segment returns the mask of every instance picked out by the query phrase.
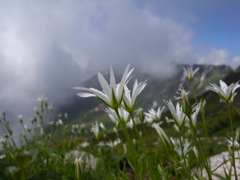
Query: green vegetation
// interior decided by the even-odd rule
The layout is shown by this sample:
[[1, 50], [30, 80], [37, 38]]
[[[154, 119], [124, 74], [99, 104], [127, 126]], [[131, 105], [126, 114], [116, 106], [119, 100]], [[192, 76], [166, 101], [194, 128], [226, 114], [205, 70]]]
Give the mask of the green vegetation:
[[[200, 96], [194, 97], [195, 94], [199, 95], [203, 88], [196, 85], [199, 78], [189, 79], [189, 84], [183, 85], [189, 89], [192, 99], [188, 98], [189, 92], [181, 88], [175, 101], [167, 100], [161, 102], [166, 106], [162, 113], [158, 107], [146, 113], [141, 108], [143, 103], [151, 104], [150, 100], [144, 100], [140, 94], [145, 87], [145, 83], [135, 82], [134, 88], [130, 90], [125, 86], [131, 73], [128, 66], [119, 84], [115, 84], [115, 78], [112, 71], [110, 85], [103, 78], [99, 80], [104, 92], [97, 97], [108, 107], [106, 112], [90, 110], [68, 123], [68, 114], [63, 114], [55, 117], [52, 108], [45, 97], [39, 98], [40, 107], [35, 110], [35, 115], [31, 120], [31, 126], [27, 127], [23, 118], [19, 115], [19, 122], [24, 131], [17, 140], [13, 139], [13, 132], [6, 118], [5, 112], [1, 112], [0, 125], [5, 133], [1, 138], [2, 147], [0, 151], [0, 179], [21, 180], [27, 179], [32, 180], [44, 179], [65, 180], [124, 179], [128, 180], [137, 179], [144, 180], [149, 179], [153, 180], [166, 179], [212, 179], [216, 177], [221, 179], [238, 178], [235, 161], [240, 158], [233, 153], [240, 147], [239, 136], [240, 98], [234, 95], [240, 85], [236, 84], [228, 86], [223, 82], [220, 87], [212, 89]], [[228, 151], [229, 157], [226, 162], [231, 161], [231, 168], [224, 174], [215, 174], [215, 170], [210, 166], [208, 158], [223, 151]], [[152, 85], [157, 81], [152, 80], [148, 92], [152, 92], [156, 85]], [[92, 90], [83, 89], [91, 94], [101, 93]], [[193, 73], [190, 69], [186, 69], [187, 77]], [[228, 81], [236, 82], [236, 78], [228, 77]], [[218, 102], [220, 97], [224, 102]], [[177, 92], [177, 88], [171, 91]], [[86, 96], [83, 92], [80, 96]], [[198, 87], [199, 92], [194, 90]], [[213, 79], [220, 77], [216, 75]], [[204, 82], [204, 86], [209, 85]]]

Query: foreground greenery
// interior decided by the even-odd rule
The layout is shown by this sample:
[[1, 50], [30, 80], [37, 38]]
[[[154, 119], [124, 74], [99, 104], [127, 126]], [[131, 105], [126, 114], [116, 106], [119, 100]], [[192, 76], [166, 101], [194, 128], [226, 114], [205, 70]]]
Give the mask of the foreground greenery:
[[[106, 112], [114, 124], [114, 128], [107, 128], [101, 123], [97, 121], [89, 128], [78, 124], [70, 126], [64, 123], [68, 118], [67, 114], [54, 116], [53, 107], [49, 105], [46, 98], [41, 96], [38, 100], [40, 104], [39, 108], [35, 108], [36, 115], [31, 119], [31, 125], [27, 127], [22, 116], [19, 116], [19, 121], [24, 132], [20, 135], [18, 140], [13, 138], [13, 132], [3, 110], [0, 119], [1, 127], [4, 134], [1, 139], [2, 148], [0, 152], [0, 179], [11, 179], [15, 180], [28, 179], [34, 180], [41, 179], [79, 179], [150, 179], [154, 180], [165, 179], [212, 179], [216, 177], [220, 179], [227, 179], [232, 178], [237, 179], [236, 159], [240, 159], [234, 153], [240, 146], [238, 142], [239, 138], [238, 122], [234, 119], [239, 118], [239, 108], [234, 105], [234, 99], [236, 95], [236, 91], [240, 86], [238, 82], [229, 86], [224, 82], [220, 80], [220, 86], [211, 84], [206, 88], [218, 94], [221, 102], [208, 102], [213, 104], [209, 109], [224, 103], [224, 109], [227, 113], [224, 121], [205, 122], [209, 116], [217, 119], [219, 115], [217, 112], [205, 113], [208, 106], [205, 100], [198, 100], [192, 85], [194, 76], [198, 69], [193, 70], [192, 68], [184, 69], [184, 73], [189, 81], [191, 89], [187, 91], [183, 88], [179, 88], [175, 101], [164, 100], [166, 107], [155, 107], [144, 113], [142, 108], [136, 109], [137, 99], [141, 92], [146, 87], [146, 82], [135, 82], [131, 91], [127, 86], [133, 70], [128, 64], [118, 85], [115, 81], [113, 70], [110, 70], [110, 85], [99, 72], [98, 77], [102, 91], [91, 88], [78, 87], [80, 97], [98, 97], [107, 107]], [[214, 169], [210, 166], [209, 157], [223, 150], [227, 150], [229, 154], [229, 159], [225, 159], [223, 164]], [[224, 169], [223, 175], [214, 172], [228, 162], [232, 163], [230, 169]], [[228, 135], [220, 139], [211, 138], [211, 135], [217, 132], [221, 135]], [[225, 125], [229, 133], [221, 133], [222, 125]], [[188, 100], [189, 93], [194, 97], [192, 101]], [[224, 144], [218, 143], [224, 139]]]

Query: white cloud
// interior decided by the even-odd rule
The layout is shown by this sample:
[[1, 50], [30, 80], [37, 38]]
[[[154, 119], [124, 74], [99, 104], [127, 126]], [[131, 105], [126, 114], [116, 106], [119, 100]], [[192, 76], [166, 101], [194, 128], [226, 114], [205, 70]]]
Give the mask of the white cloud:
[[197, 62], [197, 63], [202, 64], [206, 64], [221, 65], [225, 64], [229, 65], [234, 68], [236, 68], [240, 63], [240, 57], [236, 56], [232, 56], [228, 50], [224, 49], [220, 49], [212, 48], [209, 52], [200, 56]]

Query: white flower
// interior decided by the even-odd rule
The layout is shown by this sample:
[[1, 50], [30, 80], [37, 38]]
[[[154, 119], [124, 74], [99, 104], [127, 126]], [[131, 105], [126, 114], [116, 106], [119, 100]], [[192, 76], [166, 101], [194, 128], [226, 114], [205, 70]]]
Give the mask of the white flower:
[[114, 147], [121, 143], [121, 139], [119, 138], [113, 141], [114, 142], [110, 141], [105, 144], [107, 146]]
[[198, 153], [198, 149], [194, 146], [192, 149], [197, 159], [199, 158]]
[[80, 144], [79, 145], [79, 146], [84, 148], [88, 146], [89, 146], [89, 142], [84, 142]]
[[82, 154], [80, 158], [75, 158], [74, 164], [76, 165], [77, 169], [82, 171], [83, 169], [83, 164], [84, 162], [82, 158], [83, 154]]
[[176, 130], [178, 131], [185, 125], [188, 118], [187, 117], [182, 110], [182, 108], [178, 102], [176, 105], [176, 109], [174, 106], [171, 100], [167, 101], [165, 101], [165, 102], [168, 107], [170, 111], [173, 116], [174, 121], [176, 125], [175, 128], [177, 128]]
[[138, 95], [139, 95], [146, 85], [146, 83], [144, 82], [140, 82], [139, 84], [137, 80], [135, 80], [135, 82], [133, 86], [133, 90], [131, 95], [131, 93], [129, 89], [128, 89], [126, 85], [125, 86], [124, 96], [123, 105], [124, 109], [129, 112], [133, 111], [135, 106]]
[[230, 140], [226, 138], [225, 139], [228, 143], [230, 147], [232, 147], [234, 143], [234, 147], [239, 148], [240, 148], [240, 145], [237, 140], [239, 139], [240, 128], [239, 127], [236, 129], [236, 133], [235, 138], [233, 143], [233, 138], [230, 138]]
[[174, 147], [176, 148], [174, 148], [177, 153], [179, 154], [180, 158], [181, 159], [186, 156], [186, 155], [192, 148], [191, 146], [190, 148], [190, 143], [188, 143], [184, 144], [184, 146], [183, 151], [181, 147], [177, 146]]
[[100, 127], [104, 130], [106, 130], [106, 128], [103, 123], [100, 123]]
[[97, 121], [96, 120], [95, 125], [93, 124], [91, 129], [91, 133], [92, 131], [95, 135], [97, 139], [98, 138], [99, 130], [99, 126]]
[[47, 102], [47, 98], [43, 95], [39, 96], [37, 99], [40, 103], [44, 103]]
[[6, 154], [2, 154], [1, 156], [0, 154], [0, 159], [4, 159], [6, 156]]
[[194, 127], [196, 127], [197, 121], [197, 116], [201, 108], [201, 103], [198, 104], [192, 109], [196, 111], [192, 113], [191, 118], [192, 123]]
[[[119, 119], [119, 118], [114, 110], [110, 108], [108, 108], [104, 111], [108, 113], [108, 115], [112, 121], [116, 124], [116, 126], [118, 125], [120, 120]], [[119, 109], [118, 107], [118, 112], [121, 119], [122, 120], [126, 123], [130, 120], [130, 114], [121, 107]]]
[[160, 121], [162, 113], [165, 107], [166, 106], [161, 107], [163, 108], [159, 107], [156, 112], [154, 109], [151, 109], [147, 112], [149, 113], [144, 113], [146, 117], [146, 122], [150, 123], [151, 124], [154, 120], [156, 121]]
[[[233, 139], [231, 138], [229, 139], [225, 138], [225, 139], [231, 148], [233, 145]], [[235, 148], [239, 148], [240, 146], [240, 145], [235, 138], [234, 142], [234, 146]]]
[[76, 94], [81, 97], [97, 97], [101, 100], [109, 107], [115, 109], [120, 106], [123, 98], [124, 88], [125, 85], [128, 81], [133, 69], [129, 70], [130, 65], [128, 65], [125, 70], [120, 83], [118, 84], [116, 84], [115, 77], [112, 68], [110, 68], [110, 84], [107, 83], [107, 82], [101, 73], [98, 73], [98, 79], [101, 86], [103, 90], [101, 91], [98, 90], [93, 88], [75, 87], [75, 89], [83, 90], [84, 91], [88, 91], [86, 92]]
[[61, 119], [58, 119], [58, 121], [56, 123], [57, 126], [62, 125], [63, 125], [63, 123]]
[[126, 127], [132, 129], [134, 124], [132, 119], [131, 119], [127, 122]]
[[177, 94], [181, 95], [178, 97], [175, 96], [174, 99], [177, 100], [177, 99], [188, 100], [188, 95], [190, 91], [183, 90], [185, 89], [182, 87], [178, 89]]
[[31, 128], [28, 128], [26, 124], [25, 123], [24, 128], [25, 130], [30, 132], [31, 130]]
[[214, 84], [212, 84], [210, 83], [211, 86], [207, 86], [206, 88], [219, 94], [220, 98], [221, 98], [220, 101], [223, 101], [227, 103], [233, 103], [233, 101], [234, 97], [238, 94], [235, 91], [236, 89], [240, 87], [239, 82], [236, 82], [234, 85], [233, 83], [228, 86], [227, 85], [226, 83], [221, 80], [219, 81], [220, 83], [220, 88], [218, 85]]
[[0, 137], [0, 143], [5, 143], [6, 142], [6, 138], [4, 137]]
[[195, 74], [199, 69], [200, 68], [196, 68], [193, 72], [193, 68], [191, 67], [187, 67], [187, 69], [183, 68], [184, 70], [184, 75], [187, 76], [188, 80], [191, 81], [193, 80]]
[[164, 131], [157, 123], [153, 123], [152, 125], [153, 129], [154, 127], [157, 132], [161, 140], [164, 144], [165, 145], [167, 144], [165, 143], [171, 144], [171, 142], [169, 138]]
[[21, 123], [23, 120], [23, 115], [18, 115], [18, 118]]

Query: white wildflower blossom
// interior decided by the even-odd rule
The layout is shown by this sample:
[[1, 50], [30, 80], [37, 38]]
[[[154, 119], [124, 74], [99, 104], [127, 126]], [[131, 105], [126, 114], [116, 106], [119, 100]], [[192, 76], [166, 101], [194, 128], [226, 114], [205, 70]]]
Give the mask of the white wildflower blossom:
[[167, 105], [170, 111], [173, 116], [173, 119], [176, 125], [178, 130], [179, 130], [186, 124], [187, 118], [187, 117], [182, 110], [182, 108], [180, 104], [178, 102], [176, 105], [176, 109], [174, 106], [171, 100], [167, 101], [164, 102], [167, 104]]
[[106, 128], [103, 123], [100, 123], [100, 126], [105, 132]]
[[25, 123], [24, 128], [25, 130], [29, 132], [31, 131], [31, 128], [27, 127], [27, 125]]
[[165, 143], [171, 144], [171, 142], [169, 138], [164, 131], [157, 123], [153, 123], [152, 126], [157, 132], [161, 140], [164, 144], [164, 145], [168, 145]]
[[83, 148], [84, 148], [90, 145], [90, 143], [88, 142], [83, 142], [78, 145]]
[[187, 67], [187, 69], [183, 68], [184, 72], [184, 75], [189, 79], [187, 80], [192, 81], [196, 72], [200, 69], [198, 68], [196, 68], [193, 72], [193, 67]]
[[[119, 123], [119, 121], [120, 121], [118, 116], [114, 110], [110, 108], [108, 108], [104, 110], [106, 111], [104, 112], [107, 112], [109, 117], [110, 117], [110, 118], [116, 125], [117, 127]], [[125, 111], [121, 106], [119, 109], [118, 107], [118, 112], [121, 119], [122, 120], [126, 123], [128, 123], [130, 119], [130, 115], [129, 112]]]
[[139, 84], [137, 80], [135, 80], [135, 82], [133, 86], [132, 95], [131, 92], [125, 84], [124, 89], [125, 87], [124, 93], [123, 106], [126, 111], [131, 112], [134, 110], [136, 102], [138, 96], [144, 88], [146, 85], [146, 83], [144, 82], [140, 82]]
[[194, 146], [192, 149], [197, 159], [199, 158], [198, 151], [198, 149]]
[[83, 170], [83, 164], [84, 162], [82, 158], [83, 154], [82, 154], [80, 158], [75, 158], [74, 164], [75, 164], [78, 170]]
[[47, 98], [43, 95], [42, 95], [38, 97], [37, 100], [38, 101], [41, 103], [43, 103], [47, 102]]
[[209, 84], [211, 85], [206, 87], [207, 89], [215, 92], [219, 94], [220, 98], [220, 101], [223, 102], [229, 103], [233, 103], [234, 97], [238, 94], [235, 92], [240, 86], [239, 82], [236, 82], [234, 85], [233, 83], [228, 86], [227, 85], [226, 83], [221, 80], [219, 81], [220, 85], [221, 86], [219, 86], [215, 84]]
[[130, 66], [131, 65], [128, 65], [125, 70], [120, 83], [118, 84], [116, 84], [115, 77], [112, 68], [110, 68], [110, 84], [107, 83], [107, 82], [101, 73], [98, 73], [98, 79], [101, 86], [103, 90], [101, 91], [98, 90], [93, 88], [75, 87], [74, 89], [76, 89], [86, 91], [86, 92], [76, 94], [81, 97], [97, 97], [102, 101], [109, 107], [115, 109], [119, 107], [121, 105], [123, 97], [124, 91], [124, 87], [125, 85], [128, 81], [133, 70], [134, 69], [129, 70]]
[[238, 141], [239, 139], [240, 128], [238, 127], [236, 130], [236, 135], [234, 141], [233, 138], [227, 139], [226, 137], [225, 140], [228, 144], [230, 148], [231, 147], [234, 145], [235, 148], [240, 148], [240, 145]]
[[117, 140], [107, 142], [105, 145], [110, 147], [114, 147], [121, 143], [121, 139], [120, 138], [116, 139]]
[[92, 125], [91, 132], [93, 132], [95, 134], [96, 138], [98, 138], [99, 132], [99, 125], [97, 121], [96, 120], [95, 124]]
[[183, 99], [188, 99], [188, 95], [190, 92], [191, 91], [187, 91], [182, 87], [178, 89], [177, 94], [181, 95], [179, 97], [175, 96], [174, 98], [175, 100], [180, 99], [185, 100]]
[[18, 115], [18, 118], [21, 124], [23, 121], [23, 116], [22, 115]]
[[63, 125], [63, 123], [61, 119], [58, 119], [58, 121], [56, 123], [57, 126]]
[[163, 111], [165, 107], [166, 106], [161, 107], [163, 108], [159, 107], [156, 112], [154, 109], [151, 109], [147, 112], [149, 113], [144, 113], [145, 115], [145, 122], [150, 123], [150, 124], [154, 122], [154, 121], [158, 121], [157, 122], [161, 120], [161, 116]]
[[183, 150], [180, 146], [175, 146], [174, 150], [179, 154], [180, 158], [181, 159], [185, 157], [188, 152], [193, 148], [189, 146], [192, 144], [188, 143], [186, 143], [182, 146], [184, 146]]

